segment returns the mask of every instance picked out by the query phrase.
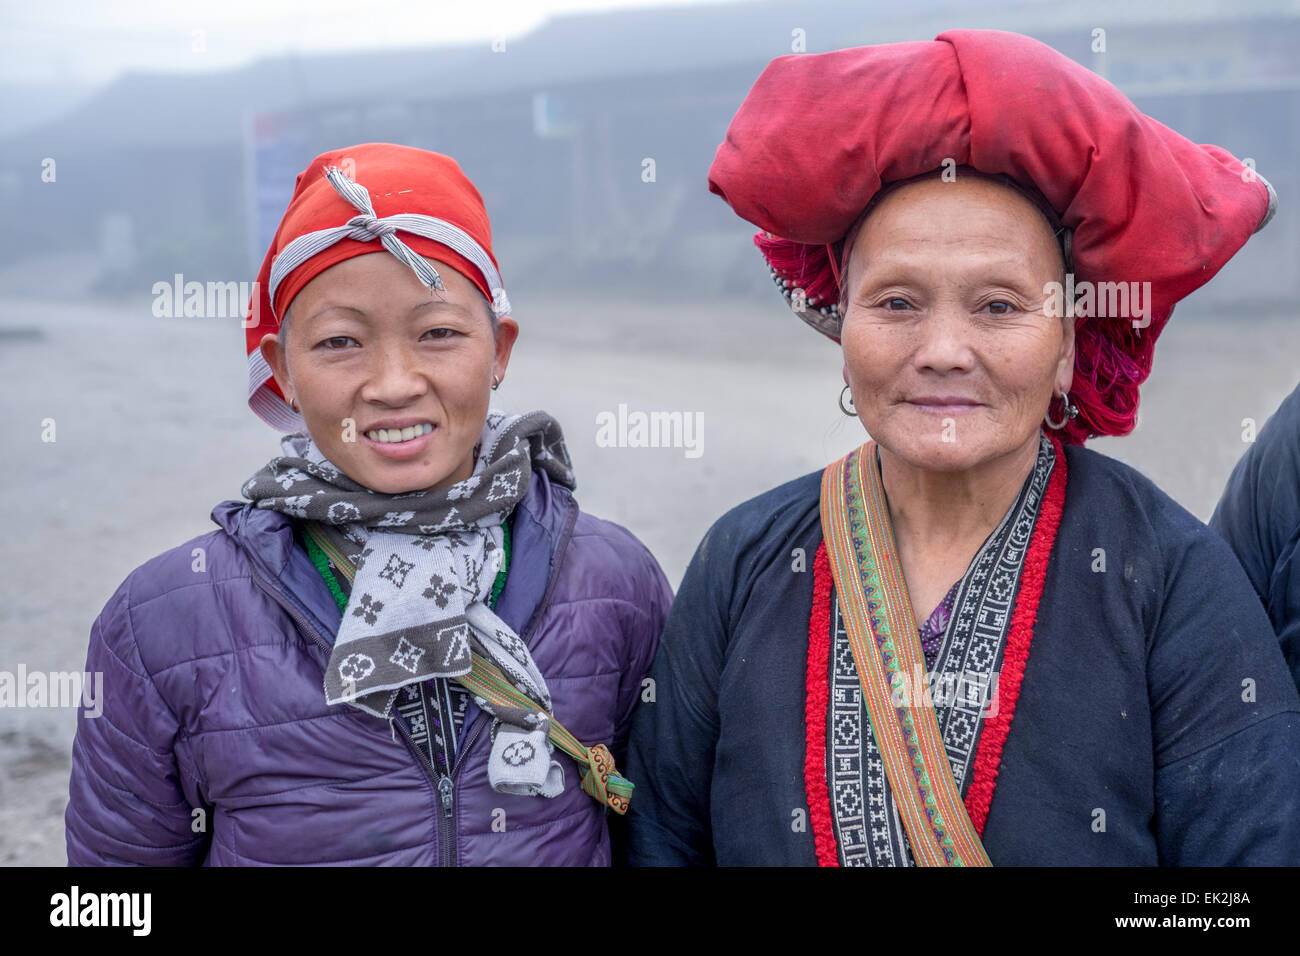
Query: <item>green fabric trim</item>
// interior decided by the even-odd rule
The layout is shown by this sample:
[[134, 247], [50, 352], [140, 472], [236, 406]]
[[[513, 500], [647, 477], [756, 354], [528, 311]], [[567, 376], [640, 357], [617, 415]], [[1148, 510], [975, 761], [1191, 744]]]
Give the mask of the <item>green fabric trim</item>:
[[510, 520], [502, 521], [503, 537], [503, 557], [502, 566], [495, 579], [489, 598], [489, 607], [495, 609], [498, 598], [505, 585], [511, 554], [511, 533]]
[[345, 611], [349, 598], [344, 593], [337, 579], [330, 569], [328, 557], [308, 535], [300, 535], [300, 539], [314, 565], [326, 583], [341, 613]]
[[[295, 528], [296, 534], [305, 547], [310, 558], [327, 585], [341, 613], [345, 611], [349, 599], [342, 589], [337, 578], [330, 569], [330, 559], [320, 547], [307, 535], [300, 533], [299, 529]], [[489, 606], [494, 609], [506, 582], [511, 556], [511, 531], [510, 520], [503, 522], [503, 561], [502, 566], [495, 579], [489, 598]]]

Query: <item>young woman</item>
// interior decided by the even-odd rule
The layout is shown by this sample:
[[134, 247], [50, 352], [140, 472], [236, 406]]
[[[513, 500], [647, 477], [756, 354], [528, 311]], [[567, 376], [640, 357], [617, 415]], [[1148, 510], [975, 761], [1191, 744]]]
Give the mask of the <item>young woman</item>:
[[366, 144], [322, 154], [304, 171], [260, 272], [247, 319], [251, 409], [285, 434], [282, 451], [243, 485], [246, 501], [222, 501], [211, 514], [220, 528], [150, 560], [127, 576], [93, 625], [86, 670], [105, 673], [103, 718], [81, 718], [76, 736], [66, 826], [69, 864], [198, 864], [606, 865], [611, 856], [607, 809], [625, 813], [630, 787], [615, 769], [672, 594], [656, 561], [629, 531], [581, 512], [560, 425], [542, 411], [513, 416], [488, 407], [503, 378], [518, 331], [491, 250], [490, 226], [479, 193], [448, 156], [391, 144]]

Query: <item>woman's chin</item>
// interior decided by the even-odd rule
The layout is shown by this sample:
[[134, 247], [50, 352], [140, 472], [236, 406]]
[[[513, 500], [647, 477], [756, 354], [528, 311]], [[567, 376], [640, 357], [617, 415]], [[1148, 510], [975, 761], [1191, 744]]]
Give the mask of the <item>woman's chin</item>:
[[919, 448], [911, 447], [895, 455], [913, 467], [923, 471], [949, 473], [966, 471], [978, 465], [982, 458], [967, 451], [957, 451], [948, 446], [944, 448]]
[[392, 495], [425, 491], [452, 483], [450, 468], [427, 462], [388, 462], [359, 464], [354, 462], [351, 468], [343, 467], [344, 473], [355, 482], [377, 493]]
[[983, 429], [956, 429], [948, 430], [919, 427], [885, 429], [873, 437], [879, 445], [912, 467], [926, 471], [943, 472], [957, 472], [971, 469], [996, 456], [1001, 445], [994, 436], [983, 434]]

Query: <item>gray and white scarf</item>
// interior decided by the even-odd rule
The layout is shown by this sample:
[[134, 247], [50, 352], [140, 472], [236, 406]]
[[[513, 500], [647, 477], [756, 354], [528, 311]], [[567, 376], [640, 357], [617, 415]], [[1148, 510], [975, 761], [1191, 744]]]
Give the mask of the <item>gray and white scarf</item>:
[[472, 670], [472, 650], [495, 663], [515, 687], [539, 705], [536, 711], [495, 706], [475, 695], [476, 704], [494, 717], [488, 778], [497, 792], [553, 797], [563, 790], [563, 769], [553, 758], [546, 714], [552, 706], [549, 691], [524, 641], [486, 604], [503, 558], [503, 522], [526, 493], [534, 467], [544, 470], [552, 480], [572, 490], [575, 480], [559, 423], [543, 411], [510, 416], [494, 410], [487, 415], [471, 476], [444, 489], [389, 495], [358, 485], [327, 460], [307, 433], [286, 434], [281, 443], [283, 452], [247, 481], [241, 492], [258, 507], [317, 523], [357, 570], [326, 670], [324, 688], [328, 704], [346, 703], [390, 721], [392, 706], [401, 688], [433, 678], [455, 678]]

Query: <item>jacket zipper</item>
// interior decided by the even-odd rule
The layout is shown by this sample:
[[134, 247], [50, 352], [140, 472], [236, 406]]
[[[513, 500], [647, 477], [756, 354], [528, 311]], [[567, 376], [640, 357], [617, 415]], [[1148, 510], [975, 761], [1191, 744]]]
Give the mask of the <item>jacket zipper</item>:
[[[438, 791], [442, 810], [439, 821], [439, 843], [440, 865], [447, 866], [456, 866], [454, 814], [454, 781], [451, 776], [439, 774], [428, 757], [414, 742], [404, 721], [400, 715], [394, 715], [393, 720], [400, 731], [405, 745]], [[290, 602], [258, 571], [255, 563], [250, 558], [250, 569], [253, 580], [283, 608], [288, 612], [301, 631], [311, 638], [328, 656], [331, 650], [329, 643], [314, 625], [310, 623], [294, 605]], [[466, 744], [466, 748], [481, 733], [483, 720], [476, 720], [474, 734]], [[459, 769], [462, 760], [458, 759], [452, 773]]]
[[487, 715], [481, 713], [475, 720], [470, 734], [448, 774], [442, 775], [437, 783], [443, 810], [440, 822], [440, 844], [441, 862], [443, 866], [457, 866], [456, 856], [455, 821], [455, 787], [459, 772], [465, 753], [481, 733], [487, 721]]

